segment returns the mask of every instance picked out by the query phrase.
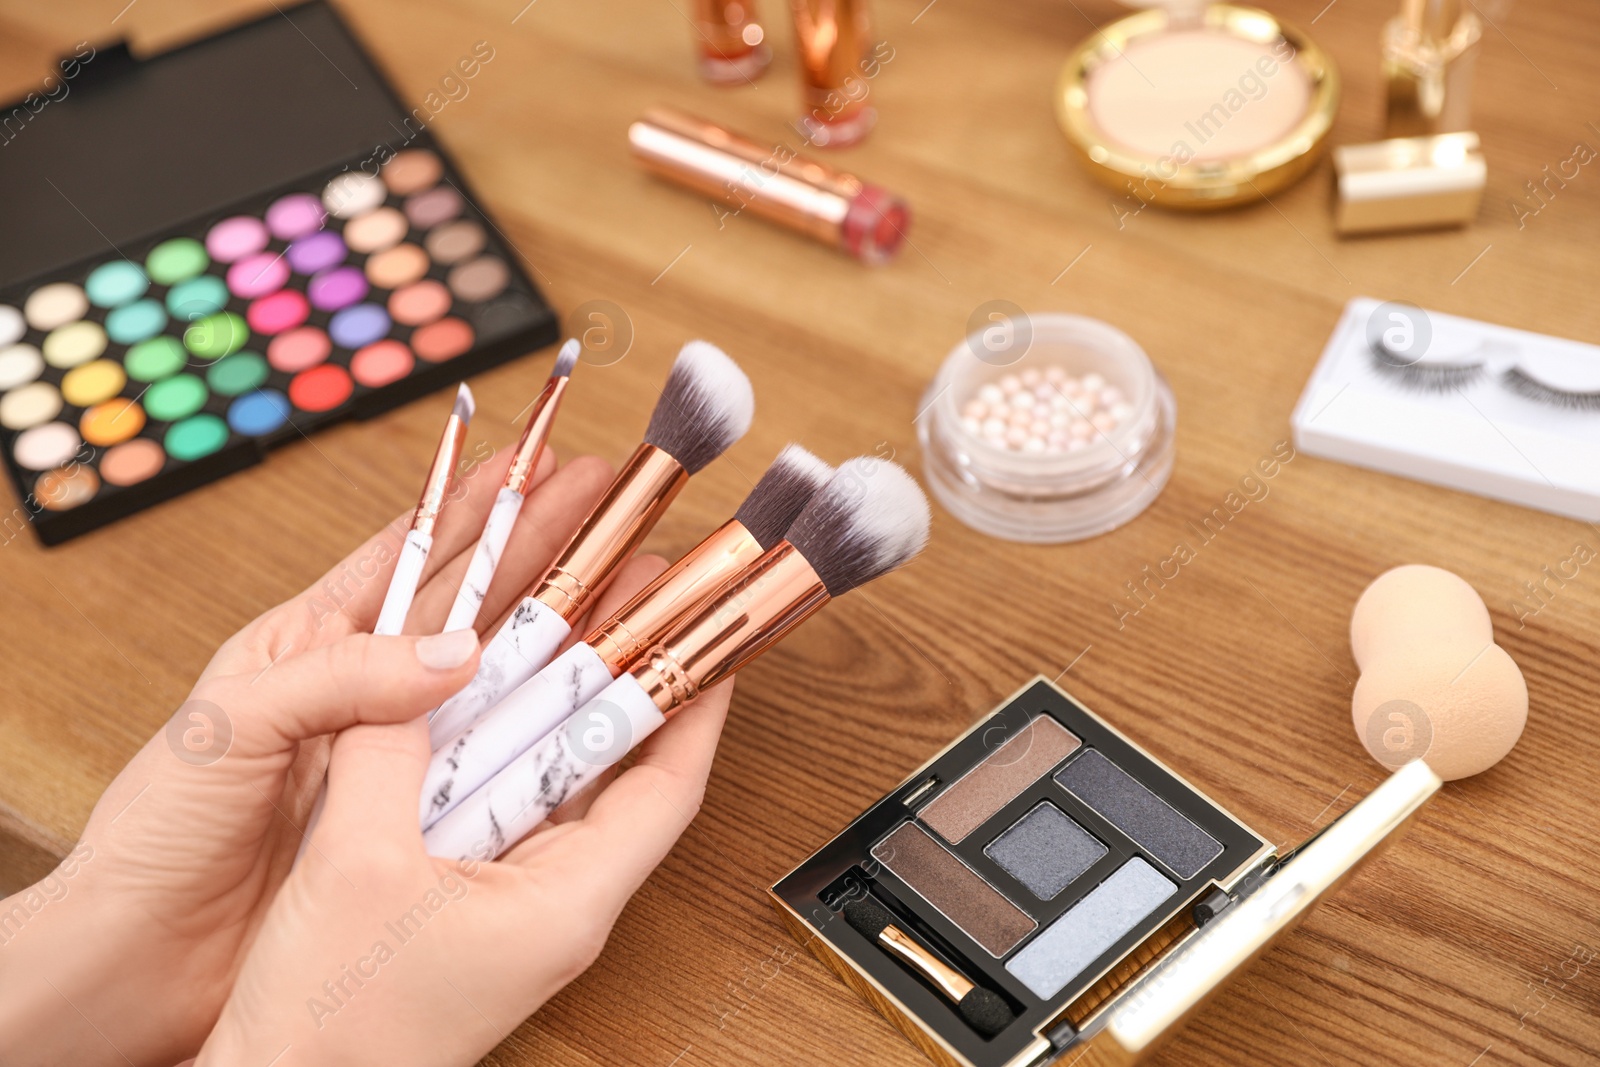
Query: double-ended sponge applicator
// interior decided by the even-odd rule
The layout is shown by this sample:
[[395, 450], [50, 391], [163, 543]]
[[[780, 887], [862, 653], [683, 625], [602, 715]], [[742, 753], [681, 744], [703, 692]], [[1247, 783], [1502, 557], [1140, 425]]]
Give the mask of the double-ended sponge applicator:
[[643, 441], [555, 560], [484, 649], [473, 681], [430, 714], [430, 731], [434, 737], [452, 737], [522, 683], [543, 668], [620, 565], [630, 557], [689, 478], [719, 456], [748, 430], [755, 405], [748, 377], [723, 351], [705, 341], [690, 341], [679, 353], [653, 412]]
[[790, 444], [779, 454], [729, 521], [720, 527], [608, 618], [456, 736], [434, 740], [434, 752], [422, 789], [421, 826], [428, 826], [564, 720], [641, 657], [678, 620], [780, 542], [789, 526], [834, 472], [831, 467], [801, 447]]
[[493, 859], [536, 828], [551, 812], [600, 775], [702, 691], [730, 677], [832, 599], [913, 559], [927, 541], [930, 519], [927, 501], [913, 479], [893, 462], [861, 456], [843, 464], [787, 531], [785, 539], [664, 634], [643, 658], [539, 742], [522, 754], [423, 833], [429, 854], [450, 859]]

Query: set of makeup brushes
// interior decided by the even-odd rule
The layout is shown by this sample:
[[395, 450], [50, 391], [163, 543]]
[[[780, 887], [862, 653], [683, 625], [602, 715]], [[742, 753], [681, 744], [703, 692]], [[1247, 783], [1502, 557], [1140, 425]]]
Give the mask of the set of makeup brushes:
[[[686, 482], [745, 434], [754, 415], [750, 381], [733, 360], [707, 341], [690, 341], [676, 357], [641, 443], [569, 540], [484, 648], [476, 674], [468, 685], [428, 715], [433, 752], [418, 813], [429, 853], [452, 859], [489, 859], [503, 853], [704, 690], [730, 677], [832, 599], [911, 560], [927, 542], [930, 515], [923, 493], [904, 469], [876, 457], [856, 457], [834, 468], [796, 444], [783, 448], [732, 517], [609, 617], [591, 625], [581, 639], [560, 651], [617, 570], [637, 549]], [[515, 522], [581, 349], [569, 339], [532, 411], [446, 624], [447, 631], [473, 625]], [[474, 407], [471, 391], [461, 385], [374, 632], [397, 633], [404, 622]]]

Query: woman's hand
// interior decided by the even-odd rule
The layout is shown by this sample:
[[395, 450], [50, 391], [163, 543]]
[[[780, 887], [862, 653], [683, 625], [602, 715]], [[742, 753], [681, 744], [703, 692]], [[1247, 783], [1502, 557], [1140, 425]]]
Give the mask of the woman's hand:
[[[421, 715], [466, 682], [477, 663], [477, 642], [462, 635], [374, 637], [371, 633], [406, 525], [402, 518], [366, 544], [304, 593], [255, 619], [221, 647], [170, 724], [135, 756], [98, 802], [79, 845], [50, 885], [63, 886], [0, 950], [0, 1041], [8, 1063], [170, 1064], [196, 1053], [240, 980], [219, 1036], [236, 1046], [309, 1014], [306, 1003], [339, 967], [302, 989], [289, 969], [365, 938], [362, 903], [381, 909], [426, 872], [435, 883], [447, 870], [422, 856], [414, 804], [427, 746]], [[580, 458], [556, 473], [548, 452], [483, 610], [488, 633], [550, 561], [610, 479], [607, 464]], [[425, 635], [441, 626], [510, 456], [483, 463], [445, 513], [406, 630]], [[504, 865], [461, 880], [477, 899], [434, 927], [431, 944], [455, 921], [514, 925], [512, 910], [534, 912], [542, 892], [533, 859], [574, 832], [567, 829], [547, 843], [528, 842]], [[695, 798], [676, 787], [681, 775], [704, 774], [684, 750], [708, 757], [722, 713], [713, 699], [689, 719], [710, 742], [693, 746], [694, 727], [667, 732], [641, 773], [692, 812]], [[512, 1007], [543, 1000], [530, 973], [489, 993], [493, 969], [483, 968], [456, 983], [506, 1027]], [[326, 735], [341, 732], [326, 817], [293, 879], [284, 887], [310, 806], [328, 764]], [[596, 878], [611, 886], [584, 914], [614, 916], [624, 900], [614, 867], [563, 872], [561, 883]], [[568, 916], [564, 930], [589, 934], [555, 978], [599, 944], [606, 926]], [[651, 833], [664, 854], [677, 813]], [[617, 582], [643, 583], [638, 560]], [[649, 873], [629, 854], [624, 877]]]

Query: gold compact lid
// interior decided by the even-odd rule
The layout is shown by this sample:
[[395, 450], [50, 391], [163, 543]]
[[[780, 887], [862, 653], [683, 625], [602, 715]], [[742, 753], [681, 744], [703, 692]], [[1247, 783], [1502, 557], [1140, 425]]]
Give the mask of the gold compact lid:
[[1486, 183], [1486, 168], [1477, 133], [1468, 131], [1429, 136], [1393, 139], [1365, 144], [1340, 146], [1333, 151], [1336, 181], [1335, 227], [1342, 235], [1465, 225], [1475, 218]]
[[[1136, 211], [1145, 203], [1194, 210], [1230, 207], [1266, 197], [1301, 178], [1319, 158], [1337, 111], [1340, 92], [1339, 77], [1331, 57], [1303, 32], [1262, 10], [1225, 3], [1197, 8], [1149, 9], [1108, 24], [1076, 47], [1065, 62], [1055, 95], [1056, 115], [1066, 137], [1096, 178], [1128, 199], [1128, 210]], [[1089, 99], [1097, 71], [1119, 61], [1130, 65], [1129, 83], [1153, 89], [1164, 68], [1140, 69], [1128, 53], [1172, 42], [1179, 34], [1205, 32], [1272, 49], [1264, 68], [1240, 61], [1237, 78], [1230, 76], [1215, 97], [1191, 106], [1194, 113], [1168, 115], [1181, 132], [1163, 152], [1149, 145], [1131, 146], [1129, 138], [1103, 128]], [[1203, 145], [1226, 124], [1259, 125], [1264, 118], [1260, 102], [1271, 89], [1271, 77], [1283, 77], [1277, 63], [1295, 68], [1304, 82], [1304, 110], [1284, 128], [1263, 134], [1264, 140], [1224, 155], [1207, 154]]]
[[1421, 807], [1441, 787], [1441, 779], [1421, 760], [1407, 764], [1339, 819], [1290, 854], [1254, 890], [1206, 924], [1193, 938], [1133, 983], [1088, 1036], [1080, 1067], [1123, 1067], [1146, 1058], [1214, 994], [1298, 923], [1323, 896], [1332, 891], [1382, 847], [1398, 838]]

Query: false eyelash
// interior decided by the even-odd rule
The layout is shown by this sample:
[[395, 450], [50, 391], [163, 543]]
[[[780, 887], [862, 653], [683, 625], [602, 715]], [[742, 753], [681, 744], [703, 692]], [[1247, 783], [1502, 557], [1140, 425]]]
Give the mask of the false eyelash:
[[1374, 368], [1381, 375], [1388, 377], [1402, 387], [1413, 391], [1431, 393], [1446, 393], [1455, 391], [1477, 381], [1484, 373], [1484, 365], [1480, 363], [1437, 363], [1405, 362], [1393, 354], [1380, 342], [1375, 341], [1368, 346]]
[[1505, 388], [1525, 398], [1564, 409], [1586, 411], [1600, 411], [1600, 391], [1583, 392], [1562, 390], [1548, 385], [1532, 377], [1520, 369], [1514, 367], [1502, 374], [1501, 383]]

